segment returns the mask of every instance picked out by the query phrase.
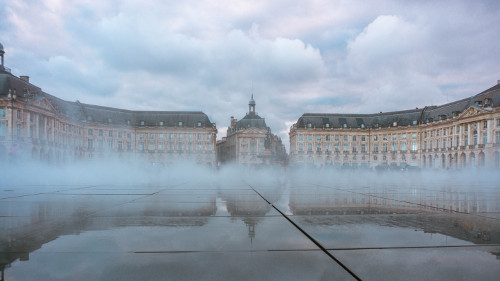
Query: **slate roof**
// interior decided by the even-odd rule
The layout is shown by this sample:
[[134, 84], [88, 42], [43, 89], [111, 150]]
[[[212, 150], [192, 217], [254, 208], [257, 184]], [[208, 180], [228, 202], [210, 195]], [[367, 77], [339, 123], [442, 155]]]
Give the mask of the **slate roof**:
[[200, 111], [136, 111], [120, 109], [80, 103], [79, 101], [73, 102], [66, 101], [46, 93], [39, 88], [7, 72], [2, 72], [0, 75], [0, 97], [8, 95], [9, 89], [16, 89], [16, 94], [17, 98], [26, 102], [33, 102], [44, 98], [48, 100], [56, 110], [58, 114], [65, 116], [70, 119], [76, 121], [84, 121], [88, 123], [111, 124], [115, 125], [136, 126], [141, 126], [141, 121], [145, 121], [143, 126], [160, 126], [160, 121], [164, 122], [163, 126], [168, 127], [178, 127], [180, 122], [182, 122], [182, 127], [215, 127], [206, 114]]
[[265, 119], [254, 113], [249, 113], [242, 119], [236, 122], [235, 127], [236, 130], [245, 129], [252, 127], [258, 128], [261, 129], [266, 129], [268, 128], [265, 122]]
[[310, 126], [314, 128], [326, 128], [328, 123], [330, 128], [343, 128], [345, 123], [348, 128], [360, 128], [363, 126], [367, 128], [386, 127], [393, 126], [396, 121], [398, 126], [414, 126], [444, 119], [447, 119], [459, 114], [471, 106], [482, 108], [495, 107], [500, 106], [500, 83], [474, 96], [439, 106], [429, 106], [419, 109], [415, 109], [400, 111], [369, 114], [352, 114], [330, 113], [304, 113], [294, 125], [298, 128], [304, 128]]

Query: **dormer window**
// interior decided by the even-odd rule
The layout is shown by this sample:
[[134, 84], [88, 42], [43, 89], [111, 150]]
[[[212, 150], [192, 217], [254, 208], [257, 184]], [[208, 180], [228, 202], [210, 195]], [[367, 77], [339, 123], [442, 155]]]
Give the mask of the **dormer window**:
[[128, 125], [130, 125], [130, 120], [127, 120], [126, 123]]
[[486, 106], [490, 106], [492, 102], [491, 99], [492, 98], [486, 98], [484, 101], [484, 105]]
[[347, 128], [347, 124], [345, 122], [343, 125], [343, 128]]
[[164, 121], [159, 121], [159, 126], [164, 126]]
[[366, 127], [364, 126], [366, 125], [362, 124], [359, 126], [363, 129]]
[[198, 121], [197, 123], [197, 127], [201, 127], [202, 126], [202, 122]]
[[92, 121], [92, 116], [87, 116], [87, 120], [90, 121]]
[[182, 121], [178, 121], [178, 127], [182, 127], [183, 126], [183, 122]]
[[112, 118], [109, 118], [107, 119], [108, 123], [112, 123]]
[[310, 123], [308, 123], [307, 126], [308, 128], [312, 128], [312, 124]]
[[325, 126], [326, 128], [330, 128], [330, 124], [328, 123], [326, 123]]
[[141, 120], [140, 122], [140, 126], [144, 126], [145, 125], [145, 121]]
[[419, 124], [418, 123], [418, 121], [417, 120], [413, 120], [412, 124], [415, 125]]
[[398, 123], [396, 121], [394, 122], [393, 123], [393, 127], [396, 127]]

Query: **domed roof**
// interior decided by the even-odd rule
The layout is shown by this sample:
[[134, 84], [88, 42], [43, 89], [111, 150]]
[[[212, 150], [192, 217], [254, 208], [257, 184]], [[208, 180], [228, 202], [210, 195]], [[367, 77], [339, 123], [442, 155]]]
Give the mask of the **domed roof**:
[[249, 105], [255, 105], [256, 104], [254, 99], [253, 98], [253, 93], [249, 102]]

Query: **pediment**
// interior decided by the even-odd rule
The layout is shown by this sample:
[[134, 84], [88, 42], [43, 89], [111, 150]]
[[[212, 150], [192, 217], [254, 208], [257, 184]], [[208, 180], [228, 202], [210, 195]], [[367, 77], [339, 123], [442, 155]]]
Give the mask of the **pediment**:
[[46, 98], [43, 98], [41, 99], [34, 102], [33, 101], [33, 105], [34, 105], [41, 108], [51, 112], [56, 113], [56, 109], [54, 107]]
[[239, 134], [263, 134], [267, 133], [267, 130], [257, 128], [253, 127], [250, 127], [250, 128], [240, 131]]
[[472, 117], [480, 115], [491, 112], [485, 109], [473, 106], [471, 106], [464, 111], [458, 116], [460, 119], [465, 118]]

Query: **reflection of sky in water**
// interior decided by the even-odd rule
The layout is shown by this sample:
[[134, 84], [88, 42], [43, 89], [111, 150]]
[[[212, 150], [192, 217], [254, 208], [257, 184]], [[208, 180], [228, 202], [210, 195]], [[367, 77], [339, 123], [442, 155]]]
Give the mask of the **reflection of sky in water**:
[[196, 279], [219, 280], [309, 280], [348, 279], [349, 275], [258, 195], [253, 188], [313, 237], [356, 274], [367, 280], [417, 280], [428, 279], [469, 280], [494, 280], [500, 273], [497, 257], [500, 252], [500, 228], [499, 224], [500, 192], [494, 180], [482, 181], [455, 174], [459, 179], [453, 182], [441, 176], [432, 181], [420, 174], [385, 174], [381, 177], [374, 174], [326, 174], [290, 173], [287, 180], [265, 172], [243, 175], [221, 171], [217, 177], [211, 176], [207, 184], [199, 179], [167, 181], [155, 184], [79, 185], [48, 185], [7, 187], [0, 195], [0, 253], [7, 280], [132, 280]]

